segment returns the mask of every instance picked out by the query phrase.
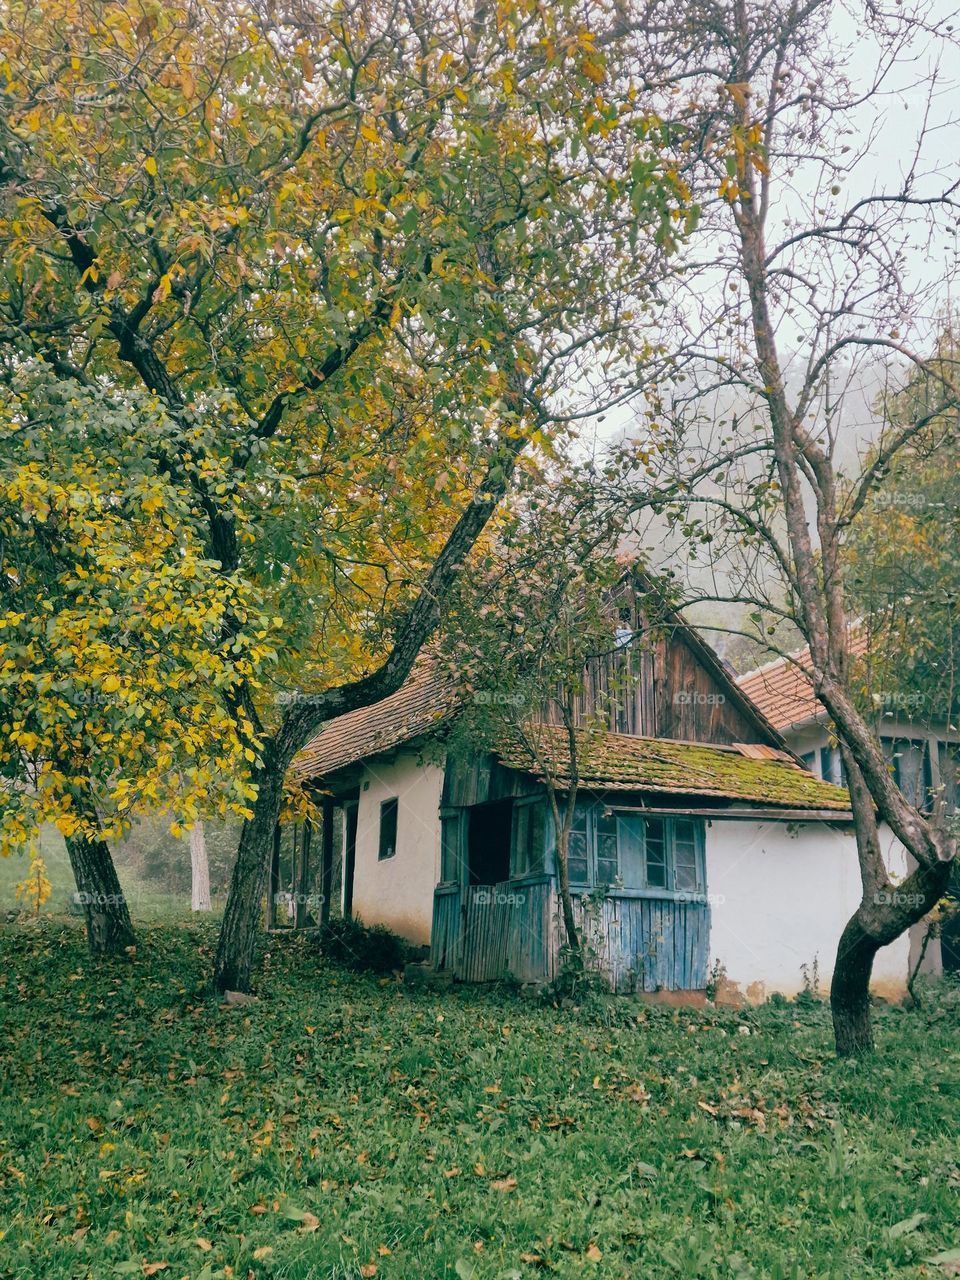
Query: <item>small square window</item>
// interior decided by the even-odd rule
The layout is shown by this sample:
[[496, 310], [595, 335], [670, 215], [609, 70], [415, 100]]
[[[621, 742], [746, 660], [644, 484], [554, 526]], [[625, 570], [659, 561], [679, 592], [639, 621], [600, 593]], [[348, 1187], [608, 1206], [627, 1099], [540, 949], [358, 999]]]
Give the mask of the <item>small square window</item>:
[[398, 797], [381, 802], [380, 809], [380, 821], [378, 859], [383, 860], [392, 858], [396, 852], [398, 813]]

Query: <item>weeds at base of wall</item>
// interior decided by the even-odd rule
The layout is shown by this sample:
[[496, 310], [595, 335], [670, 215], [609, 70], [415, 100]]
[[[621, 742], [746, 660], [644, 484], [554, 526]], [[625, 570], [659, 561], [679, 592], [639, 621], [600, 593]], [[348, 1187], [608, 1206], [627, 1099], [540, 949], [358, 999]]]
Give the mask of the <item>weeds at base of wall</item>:
[[365, 926], [358, 920], [342, 918], [328, 921], [318, 933], [317, 944], [324, 960], [356, 972], [368, 972], [384, 975], [402, 971], [411, 954], [411, 950], [401, 938], [383, 925]]
[[705, 991], [707, 1000], [714, 1002], [718, 993], [723, 986], [727, 979], [727, 968], [719, 958], [715, 958], [709, 971]]
[[[583, 914], [579, 928], [579, 952], [565, 943], [560, 947], [557, 975], [543, 990], [543, 1002], [558, 1007], [565, 1003], [584, 1008], [585, 1004], [598, 1004], [596, 1012], [600, 1012], [599, 1006], [613, 998], [610, 982], [602, 967], [602, 942], [599, 907], [605, 896], [605, 889], [599, 889], [582, 897]], [[562, 927], [559, 918], [556, 927]]]
[[811, 964], [802, 963], [800, 968], [802, 983], [801, 989], [794, 998], [794, 1004], [802, 1006], [808, 1006], [822, 1003], [824, 997], [821, 990], [820, 981], [819, 959], [815, 953]]

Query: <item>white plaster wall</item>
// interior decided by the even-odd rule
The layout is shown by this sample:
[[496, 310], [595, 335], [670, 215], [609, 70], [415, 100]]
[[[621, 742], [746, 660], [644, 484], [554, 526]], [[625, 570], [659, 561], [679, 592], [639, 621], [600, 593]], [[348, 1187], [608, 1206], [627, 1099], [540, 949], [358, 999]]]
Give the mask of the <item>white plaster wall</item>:
[[[883, 717], [879, 724], [878, 732], [883, 736], [917, 740], [926, 739], [934, 741], [959, 741], [960, 736], [954, 729], [942, 724], [922, 724], [903, 718], [888, 716]], [[797, 754], [802, 755], [828, 745], [830, 738], [824, 723], [818, 723], [799, 729], [787, 729], [782, 732], [787, 745]], [[819, 757], [813, 771], [819, 775]]]
[[[444, 768], [406, 752], [389, 763], [372, 762], [366, 766], [360, 786], [352, 914], [368, 925], [383, 924], [415, 944], [430, 944], [434, 888], [440, 876], [440, 805]], [[380, 802], [398, 797], [397, 852], [392, 858], [378, 861]]]
[[[727, 977], [752, 999], [763, 999], [775, 991], [794, 996], [802, 987], [801, 965], [818, 958], [821, 990], [827, 994], [841, 931], [860, 901], [861, 891], [854, 834], [819, 824], [803, 824], [793, 829], [785, 823], [715, 820], [706, 824], [707, 891], [711, 898], [710, 960], [718, 959], [725, 966]], [[905, 935], [878, 953], [874, 966], [872, 990], [892, 999], [903, 995], [908, 974], [909, 937]], [[907, 853], [885, 826], [880, 832], [887, 863], [896, 882], [905, 878], [907, 867]]]
[[[788, 745], [796, 754], [801, 756], [812, 751], [819, 753], [820, 749], [828, 744], [829, 738], [825, 727], [818, 722], [799, 730], [788, 730], [784, 732], [784, 738]], [[819, 776], [819, 758], [817, 758], [813, 772]]]

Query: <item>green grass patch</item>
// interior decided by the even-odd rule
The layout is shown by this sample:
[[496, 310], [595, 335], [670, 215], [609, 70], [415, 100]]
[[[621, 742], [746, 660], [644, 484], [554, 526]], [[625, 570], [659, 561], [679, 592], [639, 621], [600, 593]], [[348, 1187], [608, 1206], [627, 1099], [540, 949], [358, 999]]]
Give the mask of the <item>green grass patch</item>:
[[0, 1276], [28, 1280], [102, 1280], [111, 1276], [238, 1277], [508, 1280], [553, 1276], [792, 1280], [941, 1275], [925, 1258], [960, 1245], [960, 1057], [955, 1006], [947, 999], [921, 1012], [878, 1010], [879, 1055], [867, 1064], [838, 1063], [831, 1055], [828, 1013], [821, 1007], [697, 1013], [616, 1003], [613, 1027], [485, 990], [419, 991], [324, 965], [311, 943], [271, 939], [258, 979], [258, 1003], [225, 1008], [205, 991], [215, 937], [210, 925], [146, 927], [136, 959], [96, 966], [85, 957], [80, 923], [50, 920], [0, 929], [0, 1012], [6, 1045], [0, 1064]]
[[[191, 916], [190, 892], [175, 892], [155, 881], [139, 876], [132, 866], [124, 864], [114, 851], [114, 856], [121, 887], [126, 897], [135, 926], [141, 921], [187, 921]], [[57, 916], [69, 911], [77, 888], [63, 839], [52, 826], [41, 829], [40, 848], [51, 884], [51, 896], [39, 911], [42, 917]], [[0, 858], [0, 913], [17, 909], [24, 915], [32, 914], [30, 908], [16, 897], [16, 885], [27, 876], [30, 864], [27, 852]], [[214, 912], [219, 915], [223, 907], [223, 899], [213, 898]]]

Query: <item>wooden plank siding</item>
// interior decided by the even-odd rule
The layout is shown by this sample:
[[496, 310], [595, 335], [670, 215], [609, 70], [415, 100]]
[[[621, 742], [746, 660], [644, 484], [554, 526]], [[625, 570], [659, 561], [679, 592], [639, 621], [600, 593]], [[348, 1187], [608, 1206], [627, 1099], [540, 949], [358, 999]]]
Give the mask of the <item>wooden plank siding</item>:
[[543, 786], [536, 779], [520, 771], [505, 768], [491, 754], [471, 753], [450, 753], [447, 757], [440, 808], [464, 808], [499, 800], [543, 795]]
[[[563, 929], [551, 876], [542, 876], [522, 881], [506, 881], [494, 886], [440, 885], [435, 892], [431, 960], [437, 971], [451, 971], [460, 981], [479, 982], [511, 979], [522, 982], [550, 982], [556, 975]], [[709, 939], [709, 910], [704, 902], [610, 894], [599, 903], [574, 896], [575, 915], [586, 944], [595, 951], [599, 966], [616, 992], [703, 990], [707, 982]]]
[[[710, 666], [718, 662], [711, 654], [709, 666], [704, 652], [696, 652], [687, 629], [674, 628], [665, 634], [640, 634], [630, 643], [588, 659], [574, 707], [575, 724], [592, 723], [598, 712], [602, 712], [612, 732], [652, 738], [667, 738], [724, 745], [761, 740], [781, 747], [743, 706], [736, 686]], [[563, 723], [557, 702], [548, 703], [543, 717], [548, 723]]]
[[690, 990], [704, 990], [707, 982], [709, 939], [709, 909], [706, 903], [610, 894], [599, 905], [593, 902], [585, 908], [585, 899], [575, 899], [576, 918], [585, 942], [596, 952], [600, 966], [614, 990], [621, 993]]
[[451, 970], [456, 968], [457, 950], [461, 932], [460, 909], [460, 887], [456, 885], [440, 885], [435, 889], [431, 935], [431, 962], [436, 970]]
[[462, 981], [479, 982], [512, 979], [523, 982], [545, 982], [555, 977], [557, 952], [556, 903], [551, 876], [544, 875], [524, 881], [507, 881], [493, 886], [475, 885], [463, 889], [458, 885], [441, 885], [435, 890], [430, 963], [439, 971], [451, 971]]

